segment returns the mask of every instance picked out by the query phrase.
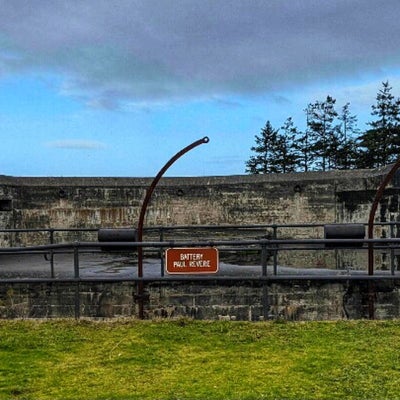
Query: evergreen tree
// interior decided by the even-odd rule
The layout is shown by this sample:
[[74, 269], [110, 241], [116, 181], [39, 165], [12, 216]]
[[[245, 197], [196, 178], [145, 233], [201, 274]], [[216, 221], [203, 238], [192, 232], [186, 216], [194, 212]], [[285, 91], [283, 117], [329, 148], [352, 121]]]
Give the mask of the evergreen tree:
[[298, 138], [294, 144], [296, 155], [297, 153], [297, 169], [306, 172], [312, 169], [314, 162], [314, 157], [312, 151], [312, 147], [313, 147], [310, 135], [309, 125], [309, 121], [310, 103], [307, 108], [303, 111], [306, 113], [306, 128], [304, 132], [298, 132]]
[[388, 81], [382, 83], [382, 87], [377, 94], [376, 99], [376, 104], [372, 106], [372, 110], [371, 115], [375, 116], [376, 120], [369, 123], [371, 129], [367, 130], [360, 138], [359, 143], [362, 153], [359, 166], [371, 168], [382, 166], [393, 162], [399, 157], [400, 151], [400, 100], [395, 98], [391, 92], [392, 88]]
[[357, 146], [356, 139], [359, 133], [359, 130], [357, 126], [357, 117], [351, 114], [350, 109], [350, 103], [346, 103], [342, 108], [340, 115], [338, 117], [341, 122], [341, 125], [339, 131], [339, 142], [337, 152], [337, 169], [350, 169], [355, 168], [358, 157]]
[[383, 143], [379, 142], [383, 135], [380, 135], [380, 132], [375, 129], [369, 129], [361, 135], [358, 139], [359, 154], [356, 160], [356, 168], [375, 168], [384, 165], [384, 161], [382, 155]]
[[338, 115], [335, 109], [336, 100], [329, 96], [328, 95], [325, 101], [318, 101], [312, 104], [309, 104], [307, 110], [308, 119], [307, 124], [310, 131], [311, 144], [311, 152], [314, 156], [318, 167], [324, 171], [335, 168], [337, 161], [336, 162], [338, 142], [338, 127], [335, 122], [337, 115]]
[[259, 137], [256, 134], [256, 145], [250, 149], [255, 152], [246, 163], [246, 172], [253, 174], [265, 173], [292, 172], [298, 170], [305, 171], [320, 169], [324, 171], [332, 169], [371, 168], [380, 167], [397, 160], [400, 156], [400, 99], [393, 96], [391, 92], [392, 88], [387, 81], [382, 83], [382, 88], [377, 92], [376, 103], [372, 107], [371, 115], [375, 117], [375, 121], [369, 122], [370, 128], [361, 134], [357, 126], [357, 117], [350, 112], [350, 104], [346, 103], [342, 108], [339, 115], [335, 109], [336, 100], [328, 95], [324, 101], [318, 101], [309, 104], [305, 110], [307, 119], [305, 132], [301, 132], [295, 127], [292, 118], [287, 119], [279, 131], [274, 129], [268, 120]]
[[255, 135], [255, 141], [256, 145], [250, 148], [254, 153], [246, 163], [246, 172], [252, 174], [261, 174], [281, 172], [280, 168], [277, 165], [276, 157], [278, 146], [279, 148], [278, 130], [274, 129], [268, 120], [263, 129], [261, 130], [260, 135]]
[[297, 146], [297, 141], [298, 131], [291, 117], [289, 117], [284, 123], [282, 127], [281, 126], [282, 133], [278, 135], [278, 145], [276, 154], [277, 158], [278, 165], [280, 166], [283, 173], [287, 173], [296, 171], [296, 169], [300, 155]]

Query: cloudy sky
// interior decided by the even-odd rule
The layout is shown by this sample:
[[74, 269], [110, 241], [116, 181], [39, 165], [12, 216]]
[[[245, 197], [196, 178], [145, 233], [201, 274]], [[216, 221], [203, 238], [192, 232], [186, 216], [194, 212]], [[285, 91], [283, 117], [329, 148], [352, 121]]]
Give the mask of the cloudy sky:
[[168, 172], [168, 176], [191, 176], [243, 174], [254, 138], [269, 119], [277, 129], [290, 115], [300, 129], [305, 123], [304, 108], [310, 103], [330, 95], [337, 99], [338, 108], [349, 102], [362, 130], [371, 118], [370, 111], [382, 82], [389, 80], [395, 96], [400, 96], [400, 1], [394, 0], [0, 0], [0, 127], [1, 141], [0, 174], [22, 176], [154, 176], [174, 154], [197, 139], [208, 136], [211, 141], [193, 150], [175, 163]]

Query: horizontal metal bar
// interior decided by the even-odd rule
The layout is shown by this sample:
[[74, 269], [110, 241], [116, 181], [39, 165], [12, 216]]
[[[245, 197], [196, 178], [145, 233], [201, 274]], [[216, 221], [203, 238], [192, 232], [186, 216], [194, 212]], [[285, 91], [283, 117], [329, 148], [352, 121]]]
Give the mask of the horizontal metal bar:
[[[237, 230], [244, 230], [257, 229], [261, 230], [268, 229], [303, 228], [320, 228], [325, 226], [325, 223], [319, 223], [317, 224], [256, 224], [240, 225], [236, 224], [232, 225], [223, 224], [221, 225], [184, 225], [162, 226], [153, 226], [144, 228], [144, 231], [148, 232], [163, 231], [192, 230], [192, 231], [199, 230], [217, 230], [217, 231], [234, 229]], [[0, 233], [13, 233], [58, 232], [96, 232], [100, 228], [20, 228], [13, 228], [9, 229], [0, 229]], [[374, 226], [400, 226], [400, 222], [375, 222]], [[367, 227], [368, 223], [361, 223]]]
[[98, 231], [98, 228], [32, 228], [28, 229], [28, 228], [21, 229], [15, 228], [11, 228], [13, 229], [0, 229], [0, 233], [28, 233], [49, 232], [81, 232], [79, 231], [86, 232], [94, 232]]
[[385, 238], [383, 239], [276, 239], [270, 240], [266, 239], [242, 240], [225, 240], [203, 241], [173, 241], [151, 242], [75, 242], [19, 247], [0, 248], [0, 252], [6, 252], [15, 251], [26, 252], [40, 250], [70, 249], [75, 247], [82, 248], [117, 247], [125, 246], [132, 246], [133, 251], [135, 247], [158, 248], [164, 248], [169, 247], [173, 248], [182, 247], [206, 247], [229, 246], [251, 246], [249, 245], [271, 247], [272, 250], [280, 250], [279, 245], [332, 245], [343, 246], [353, 244], [386, 244], [388, 249], [390, 245], [396, 245], [400, 246], [400, 238]]
[[155, 278], [148, 278], [144, 277], [140, 278], [135, 277], [131, 278], [99, 278], [95, 279], [91, 278], [22, 278], [0, 279], [0, 283], [71, 283], [75, 282], [88, 283], [107, 283], [130, 282], [135, 283], [139, 282], [152, 283], [183, 282], [236, 282], [241, 281], [266, 283], [281, 282], [306, 281], [329, 282], [338, 281], [336, 282], [357, 281], [400, 281], [400, 274], [396, 275], [368, 275], [366, 271], [365, 274], [349, 275], [299, 275], [295, 274], [287, 275], [247, 276], [181, 276], [167, 276]]

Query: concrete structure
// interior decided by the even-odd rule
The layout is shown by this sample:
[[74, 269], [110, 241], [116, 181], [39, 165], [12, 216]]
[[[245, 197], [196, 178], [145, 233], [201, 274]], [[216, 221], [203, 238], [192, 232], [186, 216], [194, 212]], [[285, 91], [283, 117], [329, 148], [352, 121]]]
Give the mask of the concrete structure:
[[[369, 318], [370, 307], [374, 309], [375, 319], [400, 318], [400, 280], [389, 277], [374, 283], [374, 293], [371, 301], [370, 281], [364, 278], [354, 279], [339, 276], [334, 278], [302, 279], [298, 277], [261, 279], [222, 279], [211, 281], [199, 279], [171, 281], [163, 280], [144, 283], [145, 292], [148, 296], [144, 304], [144, 318], [169, 318], [184, 317], [214, 320], [220, 319], [256, 321], [270, 319], [301, 320], [332, 320]], [[137, 287], [135, 282], [121, 282], [106, 279], [97, 282], [87, 281], [18, 281], [3, 283], [0, 287], [0, 318], [40, 318], [79, 317], [95, 318], [134, 317], [138, 316]]]
[[[281, 174], [186, 178], [163, 178], [156, 189], [146, 215], [145, 226], [168, 225], [290, 224], [366, 223], [376, 190], [389, 168], [375, 170], [340, 171]], [[147, 189], [152, 182], [152, 178], [23, 178], [2, 176], [0, 180], [0, 229], [64, 228], [136, 227], [142, 203]], [[280, 252], [280, 261], [286, 265], [312, 267], [332, 267], [333, 263], [341, 268], [364, 269], [366, 259], [353, 253], [341, 254], [323, 253], [313, 254], [301, 252], [288, 254]], [[376, 222], [400, 221], [400, 180], [396, 177], [386, 191], [376, 215]], [[49, 234], [7, 234], [0, 234], [0, 246], [21, 246], [49, 243]], [[279, 230], [279, 238], [323, 238], [323, 229], [300, 229], [291, 227]], [[97, 236], [89, 233], [78, 237], [69, 233], [58, 233], [55, 242], [65, 242], [77, 240], [95, 241]], [[399, 225], [395, 224], [390, 232], [389, 227], [376, 227], [375, 237], [400, 237]], [[379, 254], [376, 263], [377, 267], [387, 269], [389, 262], [386, 254]]]
[[[388, 169], [374, 170], [341, 171], [282, 174], [186, 178], [163, 178], [155, 190], [146, 218], [146, 226], [163, 225], [230, 224], [270, 224], [356, 222], [367, 222], [370, 207], [377, 188]], [[153, 179], [147, 178], [23, 178], [0, 176], [0, 228], [41, 228], [48, 227], [67, 228], [127, 226], [136, 226], [145, 192]], [[395, 182], [387, 191], [378, 213], [379, 221], [397, 220], [399, 216], [399, 188]], [[25, 240], [20, 237], [21, 245]], [[2, 239], [7, 245], [7, 238]]]
[[[342, 171], [322, 173], [318, 172], [272, 175], [183, 178], [163, 178], [156, 189], [146, 217], [145, 226], [170, 225], [187, 225], [343, 223], [366, 223], [376, 190], [388, 170], [384, 168], [377, 170]], [[367, 318], [372, 302], [377, 318], [400, 317], [399, 282], [396, 276], [374, 283], [374, 294], [371, 301], [371, 283], [363, 278], [337, 277], [315, 279], [285, 278], [255, 278], [204, 280], [162, 280], [145, 283], [145, 314], [147, 318], [185, 316], [197, 318], [258, 320], [267, 318], [312, 319]], [[145, 191], [152, 182], [152, 178], [22, 178], [1, 176], [0, 181], [0, 227], [4, 229], [130, 227], [136, 226]], [[52, 317], [71, 316], [104, 317], [137, 315], [137, 282], [120, 282], [109, 280], [94, 283], [83, 279], [58, 281], [4, 281], [0, 288], [0, 317]], [[286, 265], [299, 265], [303, 267], [331, 267], [338, 266], [366, 270], [366, 259], [351, 252], [338, 256], [338, 252], [279, 254], [279, 260]], [[400, 236], [400, 185], [396, 176], [381, 201], [376, 217], [376, 222], [399, 221], [390, 233], [387, 227], [375, 229], [376, 237]], [[1, 246], [16, 246], [48, 243], [48, 236], [42, 234], [2, 233]], [[280, 238], [301, 238], [322, 237], [321, 230], [300, 230], [293, 226], [278, 233]], [[377, 253], [379, 269], [387, 269], [387, 253]], [[59, 242], [72, 240], [68, 234], [61, 234], [55, 239]], [[94, 238], [79, 237], [86, 241]]]

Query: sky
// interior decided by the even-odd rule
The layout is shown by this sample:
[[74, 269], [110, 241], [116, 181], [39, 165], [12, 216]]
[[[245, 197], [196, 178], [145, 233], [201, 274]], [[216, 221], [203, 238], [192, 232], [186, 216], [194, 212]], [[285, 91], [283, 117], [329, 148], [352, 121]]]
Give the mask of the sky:
[[383, 81], [388, 80], [396, 97], [400, 97], [400, 2], [395, 0], [0, 0], [0, 136], [1, 140], [0, 175], [23, 176], [78, 176], [153, 177], [178, 151], [206, 135], [210, 141], [188, 152], [169, 168], [165, 176], [204, 176], [244, 174], [254, 140], [268, 120], [278, 129], [289, 116], [300, 129], [304, 128], [306, 106], [329, 95], [336, 99], [338, 110], [349, 101], [351, 113], [357, 115], [360, 129], [365, 129], [372, 119], [371, 109]]

